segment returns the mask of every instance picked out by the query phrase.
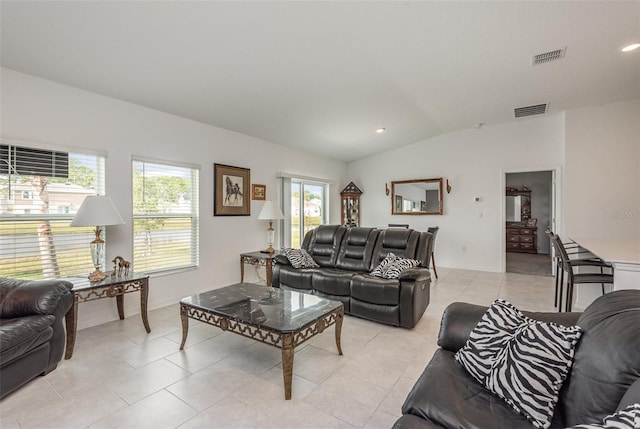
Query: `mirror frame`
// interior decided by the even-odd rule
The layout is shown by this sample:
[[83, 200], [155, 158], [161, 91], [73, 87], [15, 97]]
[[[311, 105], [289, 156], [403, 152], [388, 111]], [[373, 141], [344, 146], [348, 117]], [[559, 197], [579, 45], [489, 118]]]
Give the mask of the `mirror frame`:
[[[391, 181], [391, 215], [443, 215], [443, 177], [439, 178], [406, 180], [400, 181]], [[396, 210], [396, 185], [408, 184], [412, 184], [415, 183], [438, 183], [439, 201], [439, 206], [438, 211], [430, 211], [428, 212], [424, 211], [408, 212]]]

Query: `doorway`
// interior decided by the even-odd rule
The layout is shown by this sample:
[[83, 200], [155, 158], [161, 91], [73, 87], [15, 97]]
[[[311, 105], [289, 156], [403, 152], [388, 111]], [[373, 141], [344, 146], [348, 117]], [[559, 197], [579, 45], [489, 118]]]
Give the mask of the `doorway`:
[[552, 276], [551, 244], [545, 231], [554, 228], [555, 198], [554, 178], [555, 172], [551, 170], [505, 173], [505, 262], [506, 272], [545, 276]]

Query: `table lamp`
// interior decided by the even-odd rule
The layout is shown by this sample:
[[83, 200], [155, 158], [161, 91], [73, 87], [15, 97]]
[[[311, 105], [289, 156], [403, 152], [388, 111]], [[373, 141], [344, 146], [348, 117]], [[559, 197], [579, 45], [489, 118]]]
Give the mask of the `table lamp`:
[[100, 270], [105, 254], [105, 242], [101, 237], [101, 226], [124, 224], [124, 221], [118, 211], [110, 197], [97, 195], [98, 196], [86, 196], [83, 202], [71, 223], [70, 226], [74, 227], [79, 226], [95, 226], [95, 238], [90, 244], [92, 261], [96, 270], [88, 276], [91, 282], [97, 282], [108, 276]]
[[266, 250], [261, 250], [262, 253], [268, 253], [272, 254], [276, 251], [272, 246], [274, 239], [275, 234], [274, 229], [272, 224], [273, 220], [277, 220], [284, 219], [284, 215], [278, 206], [271, 200], [266, 200], [259, 214], [258, 219], [261, 220], [269, 220], [269, 226], [267, 229], [267, 239], [269, 246]]

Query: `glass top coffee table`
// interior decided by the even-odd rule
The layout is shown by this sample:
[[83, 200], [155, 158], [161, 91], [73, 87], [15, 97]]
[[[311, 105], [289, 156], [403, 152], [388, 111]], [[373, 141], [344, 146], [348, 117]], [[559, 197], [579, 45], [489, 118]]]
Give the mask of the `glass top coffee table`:
[[291, 399], [291, 391], [294, 351], [295, 347], [323, 331], [331, 325], [335, 325], [335, 336], [338, 353], [342, 355], [340, 340], [341, 330], [344, 314], [344, 308], [341, 302], [325, 299], [312, 295], [247, 283], [240, 283], [181, 299], [180, 310], [182, 325], [182, 339], [180, 350], [183, 350], [188, 334], [189, 318], [216, 326], [223, 330], [235, 333], [281, 349], [285, 395], [285, 399]]

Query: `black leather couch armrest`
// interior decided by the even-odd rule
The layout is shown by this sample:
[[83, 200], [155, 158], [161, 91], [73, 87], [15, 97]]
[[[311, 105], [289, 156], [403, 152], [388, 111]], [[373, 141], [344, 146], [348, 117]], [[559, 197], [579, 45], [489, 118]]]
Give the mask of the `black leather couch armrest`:
[[274, 259], [276, 263], [276, 264], [285, 265], [290, 265], [290, 263], [288, 259], [285, 255], [276, 255]]
[[[465, 303], [456, 302], [449, 305], [445, 310], [442, 317], [438, 341], [438, 345], [444, 349], [454, 352], [462, 348], [468, 339], [470, 334], [489, 307]], [[522, 311], [524, 315], [533, 319], [548, 322], [556, 323], [567, 326], [575, 325], [581, 313], [532, 312]]]
[[28, 281], [8, 278], [0, 278], [0, 318], [13, 318], [34, 315], [54, 314], [61, 298], [66, 294], [70, 294], [73, 284], [67, 281], [59, 280]]
[[469, 337], [470, 333], [480, 320], [487, 309], [487, 307], [458, 302], [454, 302], [445, 309], [441, 321], [438, 342], [439, 346], [446, 350], [454, 352], [463, 347]]
[[417, 268], [410, 268], [403, 271], [399, 274], [398, 279], [401, 280], [406, 280], [423, 281], [430, 280], [430, 273], [429, 269], [416, 267]]

